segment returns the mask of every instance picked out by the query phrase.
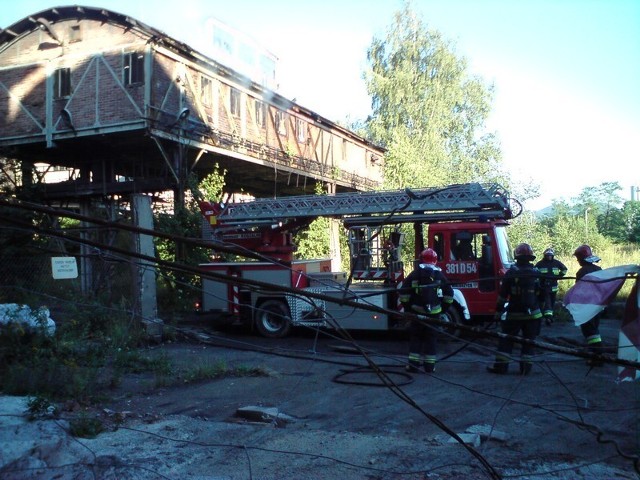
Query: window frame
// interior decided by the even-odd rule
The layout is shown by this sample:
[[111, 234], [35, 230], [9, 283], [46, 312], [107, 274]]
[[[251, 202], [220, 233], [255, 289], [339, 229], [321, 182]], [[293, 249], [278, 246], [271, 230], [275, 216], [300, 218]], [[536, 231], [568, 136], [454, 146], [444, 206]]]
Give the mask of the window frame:
[[275, 128], [277, 133], [282, 136], [286, 136], [287, 134], [286, 117], [286, 113], [280, 110], [276, 110], [274, 118], [275, 124]]
[[76, 24], [78, 25], [70, 25], [68, 31], [68, 43], [70, 44], [79, 42], [83, 41], [81, 24]]
[[299, 143], [304, 143], [306, 140], [306, 122], [302, 119], [296, 117], [295, 127], [296, 133], [296, 138]]
[[254, 105], [254, 109], [256, 125], [261, 129], [265, 129], [267, 122], [266, 123], [267, 115], [267, 108], [266, 104], [262, 101], [256, 99]]
[[200, 97], [203, 105], [209, 106], [213, 106], [213, 81], [211, 78], [201, 74], [200, 83]]
[[144, 84], [145, 79], [144, 64], [145, 55], [144, 52], [136, 51], [124, 53], [123, 66], [123, 82], [125, 86], [134, 86]]
[[71, 69], [68, 67], [60, 67], [55, 70], [53, 76], [53, 99], [60, 99], [69, 98], [71, 95]]
[[229, 92], [229, 106], [230, 112], [233, 116], [237, 117], [241, 117], [241, 92], [237, 89], [233, 87], [230, 87]]

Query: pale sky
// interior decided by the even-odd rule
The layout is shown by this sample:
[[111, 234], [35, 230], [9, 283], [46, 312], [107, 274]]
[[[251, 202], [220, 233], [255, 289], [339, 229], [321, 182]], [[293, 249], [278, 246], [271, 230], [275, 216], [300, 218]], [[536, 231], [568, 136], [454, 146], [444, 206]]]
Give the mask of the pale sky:
[[[439, 30], [469, 62], [469, 74], [477, 75], [495, 87], [495, 99], [486, 130], [498, 134], [506, 167], [514, 179], [525, 182], [531, 180], [540, 185], [542, 197], [524, 205], [533, 210], [548, 206], [553, 199], [571, 199], [586, 187], [613, 180], [622, 184], [621, 195], [628, 200], [631, 186], [640, 185], [640, 0], [413, 0], [413, 6], [432, 29]], [[325, 0], [313, 2], [305, 0], [155, 0], [109, 0], [66, 3], [38, 0], [5, 2], [0, 13], [0, 27], [5, 28], [23, 18], [49, 8], [75, 4], [100, 7], [126, 14], [183, 42], [205, 54], [204, 22], [211, 17], [247, 34], [278, 57], [279, 93], [333, 121], [365, 118], [371, 107], [362, 76], [366, 63], [366, 51], [374, 36], [382, 36], [403, 4], [400, 0]]]

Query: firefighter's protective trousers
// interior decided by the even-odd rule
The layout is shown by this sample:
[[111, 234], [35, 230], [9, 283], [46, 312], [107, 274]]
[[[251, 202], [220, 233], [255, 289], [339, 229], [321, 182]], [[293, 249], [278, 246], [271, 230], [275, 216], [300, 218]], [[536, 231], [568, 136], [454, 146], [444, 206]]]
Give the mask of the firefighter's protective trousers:
[[[501, 327], [502, 333], [511, 336], [521, 336], [528, 340], [535, 340], [540, 329], [541, 318], [531, 318], [529, 319], [508, 319], [501, 322]], [[501, 364], [507, 366], [510, 362], [514, 345], [514, 341], [508, 338], [500, 338], [498, 346], [498, 352], [496, 356], [496, 365]], [[534, 350], [534, 346], [529, 344], [524, 343], [521, 347], [521, 356], [520, 363], [532, 364]]]
[[437, 336], [437, 332], [436, 328], [426, 323], [419, 320], [411, 320], [409, 328], [409, 363], [413, 366], [419, 367], [424, 364], [435, 364], [436, 358]]

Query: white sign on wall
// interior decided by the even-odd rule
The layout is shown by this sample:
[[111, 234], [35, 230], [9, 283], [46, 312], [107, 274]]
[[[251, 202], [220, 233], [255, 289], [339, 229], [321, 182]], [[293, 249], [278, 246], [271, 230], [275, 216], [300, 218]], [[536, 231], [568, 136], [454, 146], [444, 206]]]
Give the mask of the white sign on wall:
[[72, 279], [78, 277], [78, 271], [76, 259], [75, 257], [54, 257], [51, 259], [52, 267], [52, 274], [54, 279]]

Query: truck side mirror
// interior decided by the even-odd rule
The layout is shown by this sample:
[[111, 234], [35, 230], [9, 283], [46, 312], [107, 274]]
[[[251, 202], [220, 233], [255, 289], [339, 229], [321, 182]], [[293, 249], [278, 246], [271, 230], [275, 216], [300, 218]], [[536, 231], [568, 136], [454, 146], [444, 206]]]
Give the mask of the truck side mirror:
[[481, 262], [484, 264], [489, 265], [493, 263], [493, 251], [490, 244], [484, 244], [483, 243], [481, 251], [482, 249]]

